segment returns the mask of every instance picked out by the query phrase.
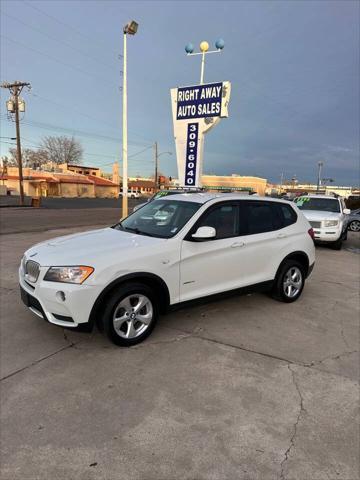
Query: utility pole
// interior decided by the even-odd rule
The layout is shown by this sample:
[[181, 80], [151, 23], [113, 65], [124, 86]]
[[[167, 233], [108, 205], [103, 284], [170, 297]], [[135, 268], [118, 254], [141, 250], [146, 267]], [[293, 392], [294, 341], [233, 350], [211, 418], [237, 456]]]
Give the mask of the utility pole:
[[318, 164], [318, 173], [317, 188], [317, 192], [319, 192], [321, 184], [321, 171], [324, 164], [322, 161], [319, 161]]
[[155, 167], [155, 171], [154, 188], [154, 192], [155, 194], [158, 190], [158, 146], [157, 142], [155, 142], [154, 147], [154, 153]]
[[[23, 175], [22, 166], [22, 155], [21, 150], [20, 129], [19, 106], [19, 97], [24, 87], [28, 87], [30, 90], [31, 86], [30, 83], [24, 82], [15, 81], [14, 83], [3, 82], [0, 86], [3, 88], [7, 88], [12, 95], [12, 97], [7, 103], [8, 112], [11, 114], [15, 114], [16, 134], [17, 155], [17, 159], [19, 175], [19, 182], [20, 204], [22, 207], [24, 204]], [[22, 102], [22, 112], [25, 109], [24, 102]]]

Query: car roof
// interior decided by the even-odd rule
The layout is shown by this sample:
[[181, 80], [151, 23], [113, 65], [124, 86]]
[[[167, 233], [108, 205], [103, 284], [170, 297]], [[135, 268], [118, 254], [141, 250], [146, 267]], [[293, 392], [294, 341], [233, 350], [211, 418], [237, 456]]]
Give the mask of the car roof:
[[185, 201], [203, 204], [216, 199], [219, 200], [253, 200], [257, 201], [259, 200], [292, 204], [292, 203], [285, 200], [272, 198], [273, 197], [261, 197], [256, 195], [252, 195], [235, 193], [214, 193], [204, 192], [202, 193], [183, 193], [175, 195], [160, 197], [159, 200], [170, 201], [178, 200], [181, 201]]

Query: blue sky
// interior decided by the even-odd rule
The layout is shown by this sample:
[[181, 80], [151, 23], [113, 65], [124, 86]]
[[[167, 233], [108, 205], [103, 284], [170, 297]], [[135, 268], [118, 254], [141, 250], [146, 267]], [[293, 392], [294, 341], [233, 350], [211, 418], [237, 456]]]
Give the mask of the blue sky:
[[[130, 175], [150, 175], [154, 169], [152, 142], [158, 140], [160, 152], [173, 151], [173, 156], [161, 155], [161, 171], [176, 177], [176, 164], [169, 88], [199, 83], [200, 57], [186, 57], [183, 46], [191, 41], [197, 48], [201, 40], [207, 40], [211, 45], [221, 36], [227, 44], [220, 55], [208, 55], [205, 71], [205, 82], [229, 80], [233, 83], [228, 117], [206, 136], [204, 173], [256, 175], [278, 182], [282, 171], [287, 179], [295, 175], [302, 181], [316, 181], [316, 162], [324, 160], [324, 176], [334, 178], [336, 184], [359, 184], [359, 2], [355, 1], [185, 1], [49, 1], [1, 1], [1, 81], [23, 80], [31, 82], [32, 91], [23, 95], [27, 103], [27, 111], [21, 127], [25, 147], [36, 147], [44, 135], [73, 135], [81, 140], [85, 151], [83, 163], [98, 165], [110, 170], [110, 164], [116, 159], [121, 160], [121, 81], [122, 26], [132, 17], [139, 22], [139, 34], [128, 39], [129, 149]], [[1, 90], [1, 137], [14, 136], [14, 125], [6, 119], [5, 106], [7, 91]], [[10, 144], [1, 143], [1, 155], [6, 154]], [[4, 137], [1, 142], [12, 142]]]

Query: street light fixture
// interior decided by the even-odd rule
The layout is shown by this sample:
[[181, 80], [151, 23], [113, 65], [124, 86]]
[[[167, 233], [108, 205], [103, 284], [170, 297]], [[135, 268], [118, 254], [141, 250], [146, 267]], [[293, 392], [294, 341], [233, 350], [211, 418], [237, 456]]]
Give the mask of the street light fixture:
[[123, 146], [122, 150], [123, 164], [122, 195], [122, 217], [126, 217], [128, 214], [128, 150], [127, 127], [127, 35], [135, 35], [138, 29], [138, 23], [133, 20], [125, 25], [123, 29], [123, 101]]

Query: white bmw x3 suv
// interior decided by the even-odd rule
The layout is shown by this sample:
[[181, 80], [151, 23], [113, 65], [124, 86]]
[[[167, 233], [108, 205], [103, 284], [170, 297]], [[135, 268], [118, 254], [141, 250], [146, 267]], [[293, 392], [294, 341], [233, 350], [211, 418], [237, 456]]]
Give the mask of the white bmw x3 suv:
[[54, 324], [66, 327], [88, 326], [89, 331], [96, 322], [115, 344], [129, 346], [143, 341], [154, 328], [158, 315], [173, 305], [231, 290], [270, 290], [276, 299], [291, 303], [300, 297], [306, 278], [312, 271], [315, 260], [313, 232], [307, 220], [294, 204], [274, 199], [228, 194], [195, 193], [169, 196], [150, 202], [115, 226], [57, 238], [36, 245], [25, 252], [19, 270], [19, 276], [22, 300], [37, 315]]
[[327, 195], [305, 195], [296, 198], [295, 202], [297, 206], [303, 213], [308, 220], [314, 231], [314, 238], [315, 242], [326, 243], [334, 249], [339, 250], [342, 248], [342, 243], [347, 237], [348, 215], [352, 212], [346, 206], [343, 198], [339, 197], [334, 197]]

